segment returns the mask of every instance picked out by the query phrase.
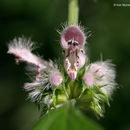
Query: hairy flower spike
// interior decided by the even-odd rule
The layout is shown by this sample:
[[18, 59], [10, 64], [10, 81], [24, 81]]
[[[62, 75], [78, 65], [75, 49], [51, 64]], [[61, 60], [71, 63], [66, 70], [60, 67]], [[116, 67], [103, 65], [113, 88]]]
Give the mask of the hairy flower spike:
[[[103, 61], [96, 62], [89, 64], [87, 60], [87, 56], [85, 52], [85, 47], [86, 37], [84, 33], [81, 28], [77, 25], [70, 25], [63, 30], [61, 34], [61, 45], [63, 49], [65, 55], [64, 64], [65, 69], [68, 75], [64, 72], [64, 68], [60, 65], [58, 65], [51, 60], [47, 61], [43, 60], [39, 57], [33, 54], [32, 52], [34, 44], [29, 40], [22, 38], [15, 39], [9, 44], [9, 48], [8, 53], [15, 55], [16, 59], [16, 63], [24, 61], [30, 64], [27, 69], [34, 75], [35, 74], [35, 78], [32, 76], [31, 78], [32, 82], [24, 83], [24, 89], [29, 93], [28, 98], [33, 102], [40, 103], [38, 104], [44, 103], [45, 112], [48, 112], [49, 110], [57, 108], [62, 106], [68, 101], [73, 100], [76, 105], [80, 108], [90, 110], [94, 112], [98, 116], [103, 116], [104, 108], [105, 103], [109, 105], [109, 98], [115, 88], [116, 83], [115, 82], [115, 76], [114, 65], [107, 61], [103, 62]], [[38, 70], [37, 75], [33, 72], [36, 72], [36, 66]], [[86, 65], [87, 62], [87, 67]]]

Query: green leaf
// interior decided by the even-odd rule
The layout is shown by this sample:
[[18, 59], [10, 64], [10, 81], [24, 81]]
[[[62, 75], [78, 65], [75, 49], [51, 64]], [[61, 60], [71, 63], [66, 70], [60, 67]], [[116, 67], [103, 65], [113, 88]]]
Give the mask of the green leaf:
[[80, 70], [77, 75], [76, 81], [77, 79], [78, 81], [81, 80], [82, 82], [82, 78], [84, 74], [86, 69], [87, 63], [85, 63], [85, 64]]
[[76, 108], [69, 104], [66, 105], [58, 109], [56, 109], [52, 111], [47, 115], [41, 118], [37, 124], [36, 124], [32, 130], [103, 130], [103, 128], [93, 121], [87, 117], [86, 117], [79, 112]]

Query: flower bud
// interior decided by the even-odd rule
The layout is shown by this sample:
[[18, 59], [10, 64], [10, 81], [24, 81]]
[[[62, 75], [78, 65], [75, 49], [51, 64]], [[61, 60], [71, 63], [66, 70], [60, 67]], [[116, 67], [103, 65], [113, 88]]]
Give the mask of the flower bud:
[[58, 86], [62, 83], [63, 79], [61, 73], [60, 72], [56, 70], [57, 71], [52, 71], [50, 75], [49, 76], [49, 80], [52, 86]]

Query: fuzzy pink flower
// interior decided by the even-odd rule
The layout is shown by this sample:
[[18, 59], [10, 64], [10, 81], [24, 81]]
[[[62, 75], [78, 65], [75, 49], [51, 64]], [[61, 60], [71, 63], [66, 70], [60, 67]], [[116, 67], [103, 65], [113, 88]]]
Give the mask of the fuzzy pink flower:
[[67, 49], [68, 47], [69, 49], [69, 45], [74, 44], [72, 45], [79, 47], [77, 48], [82, 48], [85, 43], [86, 38], [84, 33], [80, 27], [76, 25], [72, 25], [70, 26], [69, 26], [63, 30], [63, 32], [61, 34], [61, 43], [62, 47]]
[[49, 80], [52, 86], [58, 86], [62, 83], [63, 79], [61, 73], [60, 72], [56, 70], [57, 71], [52, 71], [50, 75], [49, 76]]
[[91, 87], [95, 85], [96, 86], [103, 86], [101, 87], [102, 93], [103, 91], [106, 95], [110, 96], [108, 95], [112, 95], [111, 94], [115, 88], [116, 83], [115, 82], [115, 73], [114, 69], [113, 64], [112, 64], [108, 61], [102, 62], [101, 60], [100, 62], [96, 62], [89, 65], [86, 69], [85, 75], [84, 75], [83, 79], [85, 84]]
[[33, 82], [29, 83], [25, 83], [24, 85], [24, 89], [27, 91], [29, 91], [29, 95], [28, 99], [29, 98], [33, 101], [37, 101], [41, 99], [41, 92], [42, 94], [44, 90], [47, 90], [53, 88], [55, 86], [57, 86], [61, 84], [63, 80], [62, 76], [59, 70], [58, 71], [58, 66], [52, 61], [50, 60], [48, 63], [47, 61], [45, 62], [47, 67], [45, 70], [44, 69], [40, 76], [36, 78]]
[[104, 76], [105, 74], [105, 68], [101, 66], [98, 64], [91, 64], [91, 68], [90, 68], [92, 72], [95, 72], [98, 77]]
[[41, 69], [43, 69], [47, 67], [42, 63], [44, 63], [42, 59], [38, 57], [31, 52], [33, 49], [33, 42], [32, 42], [29, 40], [22, 38], [17, 38], [19, 39], [14, 39], [11, 43], [10, 41], [8, 53], [11, 54], [15, 55], [16, 61], [16, 63], [19, 63], [20, 61], [24, 61], [35, 65]]
[[86, 85], [91, 86], [95, 85], [94, 84], [95, 77], [94, 76], [92, 73], [85, 73], [84, 77], [83, 78], [84, 81]]

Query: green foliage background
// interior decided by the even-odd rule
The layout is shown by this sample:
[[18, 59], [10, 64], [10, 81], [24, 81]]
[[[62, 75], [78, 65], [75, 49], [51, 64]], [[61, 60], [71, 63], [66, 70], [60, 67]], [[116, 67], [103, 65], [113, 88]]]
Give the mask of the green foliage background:
[[[36, 51], [46, 59], [56, 59], [61, 57], [61, 50], [59, 42], [59, 36], [56, 30], [61, 29], [61, 25], [67, 21], [67, 0], [0, 0], [0, 67], [1, 65], [0, 74], [0, 130], [29, 130], [36, 122], [39, 118], [40, 113], [37, 108], [34, 104], [26, 100], [27, 96], [22, 87], [25, 81], [26, 83], [30, 79], [26, 76], [24, 67], [27, 66], [23, 63], [16, 67], [14, 60], [12, 56], [6, 54], [7, 50], [7, 43], [15, 37], [22, 36], [31, 37], [33, 41], [40, 43], [40, 47]], [[105, 117], [98, 121], [106, 130], [130, 130], [130, 104], [129, 100], [130, 86], [130, 79], [129, 81], [130, 73], [130, 59], [129, 61], [130, 53], [130, 7], [113, 7], [113, 3], [128, 3], [130, 4], [129, 0], [97, 0], [96, 2], [91, 0], [79, 0], [80, 11], [80, 15], [79, 17], [81, 24], [85, 26], [86, 32], [91, 30], [92, 34], [88, 39], [87, 50], [91, 62], [95, 61], [100, 59], [102, 54], [104, 60], [108, 59], [112, 59], [113, 63], [117, 65], [116, 67], [117, 71], [117, 81], [119, 84], [119, 89], [115, 92], [113, 96], [113, 100], [111, 103], [111, 107], [106, 109]]]

